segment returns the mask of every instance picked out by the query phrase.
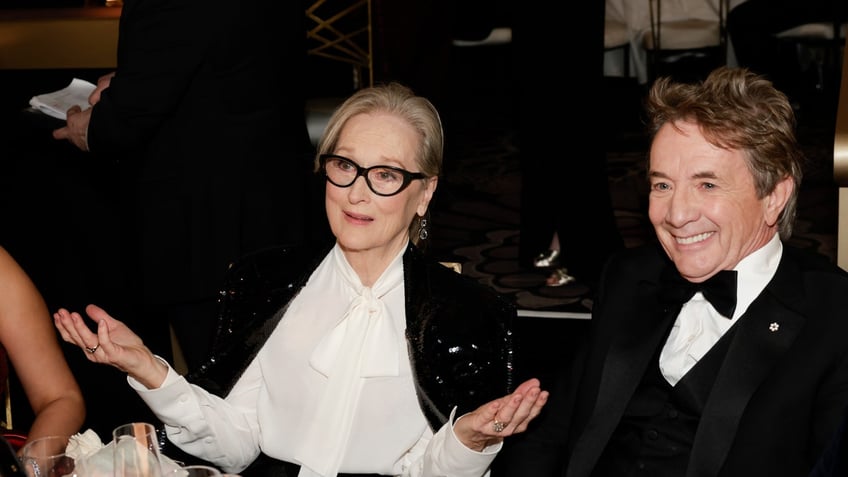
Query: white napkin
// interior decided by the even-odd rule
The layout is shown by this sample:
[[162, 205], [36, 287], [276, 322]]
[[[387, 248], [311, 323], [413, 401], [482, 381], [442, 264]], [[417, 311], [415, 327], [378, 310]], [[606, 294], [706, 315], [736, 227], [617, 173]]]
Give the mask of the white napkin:
[[102, 449], [104, 446], [96, 432], [91, 429], [87, 429], [84, 433], [78, 433], [71, 436], [68, 442], [65, 453], [76, 461]]
[[[75, 477], [114, 477], [113, 451], [114, 443], [103, 444], [98, 436], [93, 430], [90, 429], [81, 434], [76, 434], [72, 436], [66, 449], [66, 453], [75, 459]], [[166, 456], [160, 455], [160, 462], [162, 475], [168, 475], [173, 471], [181, 468], [180, 464]]]

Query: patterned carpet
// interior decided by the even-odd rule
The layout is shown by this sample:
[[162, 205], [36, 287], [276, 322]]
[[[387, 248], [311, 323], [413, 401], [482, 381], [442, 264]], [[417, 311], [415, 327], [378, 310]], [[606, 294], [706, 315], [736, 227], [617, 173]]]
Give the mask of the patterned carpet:
[[[556, 316], [586, 319], [591, 308], [590, 290], [578, 281], [561, 287], [545, 287], [547, 272], [519, 267], [518, 258], [521, 177], [520, 167], [511, 120], [505, 114], [479, 109], [480, 103], [467, 100], [454, 106], [453, 136], [449, 135], [445, 177], [440, 183], [432, 210], [433, 220], [432, 249], [441, 259], [462, 262], [464, 273], [514, 298], [523, 316], [545, 315], [551, 311]], [[837, 189], [832, 178], [833, 116], [823, 107], [799, 113], [799, 136], [809, 160], [800, 198], [799, 215], [792, 244], [820, 251], [835, 261]], [[653, 239], [653, 232], [646, 216], [647, 192], [644, 176], [644, 160], [648, 146], [637, 119], [606, 147], [610, 190], [620, 230], [627, 246], [635, 246]], [[638, 104], [639, 98], [632, 98], [632, 104]], [[637, 86], [634, 94], [642, 94]]]

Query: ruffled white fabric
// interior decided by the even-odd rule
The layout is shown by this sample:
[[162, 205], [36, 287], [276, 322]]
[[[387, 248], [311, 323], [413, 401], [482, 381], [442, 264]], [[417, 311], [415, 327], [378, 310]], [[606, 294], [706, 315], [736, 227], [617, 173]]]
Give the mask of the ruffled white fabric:
[[[84, 433], [71, 436], [65, 453], [75, 461], [74, 477], [112, 477], [116, 475], [114, 458], [114, 440], [104, 445], [95, 431], [88, 429]], [[171, 475], [181, 467], [179, 463], [164, 455], [159, 455], [159, 462], [162, 475]]]
[[672, 329], [665, 346], [660, 354], [660, 365], [663, 375], [670, 384], [675, 385], [721, 337], [724, 332], [719, 325], [718, 319], [724, 320], [729, 326], [730, 321], [720, 316], [716, 317], [718, 313], [702, 295], [699, 291], [683, 307], [680, 314], [680, 318]]
[[[346, 313], [331, 331], [319, 343], [313, 351], [309, 360], [310, 366], [328, 378], [326, 390], [319, 400], [313, 422], [304, 435], [300, 449], [295, 455], [302, 464], [299, 477], [331, 477], [337, 475], [351, 431], [352, 424], [365, 377], [399, 376], [399, 355], [397, 345], [398, 335], [392, 323], [390, 313], [381, 299], [388, 293], [403, 284], [403, 268], [396, 266], [390, 266], [372, 287], [365, 288], [337, 246], [332, 252], [337, 269], [352, 292], [353, 298]], [[402, 260], [402, 252], [394, 260]]]

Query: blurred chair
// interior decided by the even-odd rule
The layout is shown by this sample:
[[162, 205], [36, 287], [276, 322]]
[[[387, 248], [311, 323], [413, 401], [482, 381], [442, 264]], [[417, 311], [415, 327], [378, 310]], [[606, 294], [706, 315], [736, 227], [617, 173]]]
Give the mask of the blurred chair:
[[5, 348], [0, 344], [0, 396], [2, 398], [5, 408], [5, 413], [0, 420], [0, 426], [5, 430], [9, 430], [13, 429], [13, 424], [11, 402], [10, 377], [8, 357]]
[[663, 19], [663, 4], [670, 0], [643, 0], [648, 2], [650, 18], [650, 30], [642, 35], [642, 45], [647, 54], [647, 70], [649, 83], [660, 76], [672, 76], [681, 81], [688, 81], [700, 79], [707, 73], [716, 67], [727, 63], [727, 38], [726, 19], [729, 8], [729, 0], [717, 0], [717, 10], [714, 18], [679, 17], [675, 19]]
[[627, 26], [624, 22], [608, 18], [605, 19], [604, 41], [604, 49], [605, 53], [610, 52], [618, 52], [622, 57], [622, 71], [624, 77], [630, 77], [630, 38]]
[[13, 418], [12, 414], [9, 363], [5, 349], [0, 345], [0, 392], [5, 408], [5, 412], [0, 420], [0, 432], [16, 452], [26, 443], [27, 435], [13, 428]]
[[452, 45], [456, 47], [473, 47], [497, 45], [502, 45], [511, 43], [512, 35], [512, 29], [509, 27], [494, 27], [488, 34], [487, 36], [479, 40], [459, 39], [452, 39]]
[[802, 69], [806, 71], [813, 67], [815, 71], [815, 89], [821, 92], [835, 92], [839, 81], [843, 48], [845, 44], [848, 23], [833, 22], [810, 23], [804, 24], [785, 30], [774, 35], [781, 40], [788, 43], [795, 48], [797, 58]]
[[451, 50], [452, 74], [458, 79], [452, 85], [459, 91], [468, 85], [479, 93], [488, 87], [486, 96], [490, 99], [499, 98], [506, 101], [509, 96], [511, 89], [513, 52], [512, 54], [513, 30], [508, 26], [493, 26], [487, 32], [483, 31], [478, 37], [465, 36], [451, 38]]
[[836, 118], [834, 144], [833, 176], [835, 183], [839, 188], [838, 197], [837, 252], [837, 264], [843, 269], [848, 271], [848, 48], [844, 48], [841, 69], [841, 84], [839, 90]]
[[443, 261], [439, 263], [446, 267], [451, 269], [457, 273], [462, 273], [462, 264], [461, 262], [451, 261]]

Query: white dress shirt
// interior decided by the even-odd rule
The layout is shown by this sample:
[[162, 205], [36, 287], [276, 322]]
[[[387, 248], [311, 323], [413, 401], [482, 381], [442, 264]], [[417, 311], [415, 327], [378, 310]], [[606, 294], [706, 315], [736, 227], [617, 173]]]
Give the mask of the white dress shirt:
[[765, 245], [740, 261], [734, 269], [737, 273], [737, 303], [733, 316], [729, 319], [720, 315], [699, 292], [683, 305], [661, 353], [659, 361], [662, 374], [671, 385], [675, 385], [740, 318], [773, 277], [780, 260], [783, 248], [779, 237], [776, 233], [773, 238]]
[[[402, 250], [372, 288], [363, 287], [337, 245], [316, 269], [301, 292], [291, 301], [278, 325], [224, 401], [189, 383], [172, 369], [161, 387], [150, 391], [129, 377], [129, 383], [165, 425], [170, 440], [188, 453], [210, 461], [229, 472], [239, 473], [257, 457], [260, 451], [276, 459], [301, 464], [300, 477], [336, 475], [336, 471], [418, 477], [440, 476], [477, 477], [485, 475], [501, 444], [476, 452], [462, 445], [451, 430], [454, 417], [434, 435], [428, 425], [415, 392], [405, 333], [405, 317]], [[367, 321], [367, 326], [357, 328], [351, 321], [355, 315]], [[345, 339], [358, 329], [361, 334], [355, 339]]]

